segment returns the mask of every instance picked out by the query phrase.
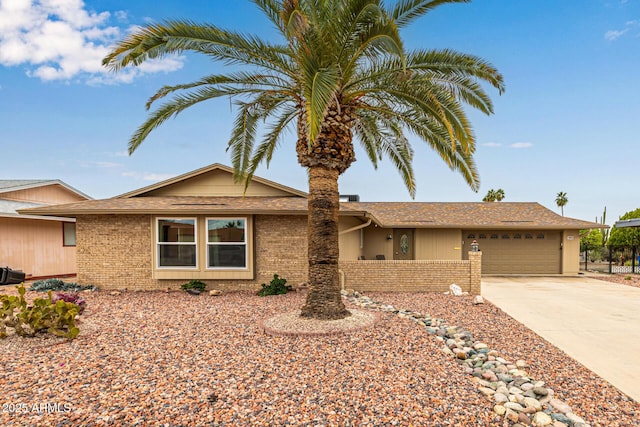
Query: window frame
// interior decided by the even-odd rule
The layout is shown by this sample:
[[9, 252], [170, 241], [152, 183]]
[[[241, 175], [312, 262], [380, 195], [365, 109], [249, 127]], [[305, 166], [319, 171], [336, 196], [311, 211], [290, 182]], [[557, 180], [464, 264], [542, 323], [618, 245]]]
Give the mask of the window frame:
[[[77, 245], [77, 234], [76, 223], [74, 222], [69, 221], [66, 221], [62, 222], [62, 239], [63, 247], [76, 247]], [[74, 243], [70, 245], [67, 241], [67, 237], [66, 228], [67, 225], [73, 225], [73, 237]]]
[[[193, 279], [208, 280], [255, 280], [256, 263], [255, 244], [256, 235], [255, 226], [255, 216], [250, 214], [228, 215], [214, 216], [210, 212], [201, 214], [189, 212], [185, 215], [162, 214], [149, 216], [150, 235], [148, 240], [151, 257], [149, 266], [154, 280], [189, 280]], [[233, 218], [245, 219], [245, 267], [223, 267], [207, 268], [208, 258], [207, 231], [207, 219]], [[159, 267], [158, 237], [158, 221], [162, 219], [190, 219], [196, 221], [196, 261], [197, 267]]]
[[[248, 268], [249, 258], [247, 236], [248, 238], [248, 218], [243, 216], [244, 217], [208, 217], [204, 218], [205, 226], [205, 248], [206, 246], [205, 266], [206, 270], [214, 271], [225, 270], [245, 270]], [[244, 222], [243, 235], [244, 239], [243, 242], [209, 242], [209, 220], [218, 221], [234, 221], [241, 220]], [[210, 255], [209, 246], [231, 246], [233, 245], [244, 245], [244, 266], [239, 267], [227, 266], [210, 266]]]
[[[155, 249], [155, 257], [156, 259], [155, 268], [161, 270], [198, 270], [199, 266], [198, 263], [199, 259], [198, 254], [198, 217], [168, 217], [164, 216], [162, 217], [155, 217], [154, 221]], [[159, 222], [163, 220], [193, 220], [194, 230], [194, 242], [160, 242]], [[195, 266], [161, 266], [160, 264], [161, 260], [160, 253], [160, 245], [195, 246]]]

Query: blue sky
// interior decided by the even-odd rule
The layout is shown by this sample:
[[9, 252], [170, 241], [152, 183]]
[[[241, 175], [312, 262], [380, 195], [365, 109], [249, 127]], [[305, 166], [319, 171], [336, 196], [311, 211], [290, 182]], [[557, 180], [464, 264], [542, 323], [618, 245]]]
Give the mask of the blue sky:
[[[478, 142], [476, 159], [482, 181], [477, 194], [422, 143], [416, 141], [415, 169], [418, 189], [415, 201], [480, 201], [489, 189], [504, 189], [507, 201], [534, 201], [558, 212], [554, 197], [562, 190], [569, 196], [564, 215], [594, 221], [606, 206], [609, 225], [624, 213], [640, 207], [638, 162], [640, 158], [637, 127], [640, 113], [640, 0], [475, 0], [468, 4], [444, 5], [415, 22], [403, 32], [407, 47], [447, 48], [478, 55], [492, 62], [504, 74], [507, 90], [502, 96], [491, 90], [496, 113], [489, 117], [470, 111]], [[170, 58], [116, 75], [110, 74], [99, 65], [111, 43], [125, 36], [132, 27], [169, 18], [182, 18], [205, 22], [269, 38], [276, 34], [250, 1], [178, 0], [129, 1], [91, 0], [0, 0], [0, 179], [60, 179], [97, 199], [114, 196], [215, 162], [231, 164], [225, 149], [233, 116], [228, 99], [204, 104], [186, 111], [151, 134], [131, 157], [126, 154], [127, 140], [146, 117], [145, 102], [161, 85], [191, 81], [220, 67], [205, 58], [188, 55]], [[394, 167], [385, 160], [376, 171], [361, 151], [357, 161], [340, 179], [340, 193], [359, 194], [364, 201], [403, 201], [411, 199]], [[282, 144], [269, 168], [260, 168], [258, 175], [306, 191], [306, 175], [295, 159], [293, 133], [289, 142]]]

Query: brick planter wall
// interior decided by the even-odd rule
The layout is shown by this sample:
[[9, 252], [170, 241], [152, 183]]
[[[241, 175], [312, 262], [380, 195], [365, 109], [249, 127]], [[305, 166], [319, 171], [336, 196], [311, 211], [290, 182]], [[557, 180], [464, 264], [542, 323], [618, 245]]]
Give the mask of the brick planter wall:
[[344, 275], [344, 287], [360, 291], [444, 292], [449, 290], [449, 286], [454, 283], [461, 287], [463, 291], [476, 295], [481, 293], [481, 252], [474, 253], [470, 252], [468, 260], [425, 260], [403, 261], [388, 260], [382, 261], [371, 260], [351, 261], [340, 261], [340, 268]]

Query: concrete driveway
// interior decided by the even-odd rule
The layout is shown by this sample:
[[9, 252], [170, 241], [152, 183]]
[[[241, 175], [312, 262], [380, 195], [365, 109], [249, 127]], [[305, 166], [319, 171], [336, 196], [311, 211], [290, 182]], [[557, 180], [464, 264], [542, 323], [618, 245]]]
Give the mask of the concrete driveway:
[[636, 401], [640, 403], [640, 355], [640, 288], [614, 284], [586, 277], [482, 277], [482, 296], [488, 300], [622, 391]]

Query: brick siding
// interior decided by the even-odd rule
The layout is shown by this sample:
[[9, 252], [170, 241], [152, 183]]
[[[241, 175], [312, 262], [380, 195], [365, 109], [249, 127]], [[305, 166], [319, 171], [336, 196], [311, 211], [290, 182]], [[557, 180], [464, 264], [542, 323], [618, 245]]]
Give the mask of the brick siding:
[[340, 268], [344, 275], [344, 287], [364, 292], [371, 291], [435, 292], [444, 292], [449, 290], [449, 286], [454, 283], [461, 287], [463, 291], [475, 295], [480, 294], [481, 288], [480, 280], [481, 262], [481, 253], [469, 253], [470, 260], [424, 260], [402, 261], [387, 260], [383, 261], [370, 260], [350, 261], [340, 261]]
[[[82, 284], [93, 284], [103, 289], [156, 290], [177, 289], [188, 280], [159, 280], [152, 277], [152, 266], [153, 235], [150, 215], [82, 215], [77, 217], [77, 254], [78, 282]], [[475, 295], [480, 293], [481, 253], [469, 253], [470, 260], [392, 261], [340, 261], [340, 269], [344, 273], [345, 287], [361, 291], [427, 291], [442, 292], [448, 290], [450, 284], [456, 283], [465, 291]], [[250, 280], [202, 280], [208, 285], [208, 289], [233, 290], [259, 290], [261, 283], [269, 283], [274, 274], [278, 274], [294, 286], [306, 281], [308, 272], [306, 218], [301, 216], [276, 216], [265, 215], [254, 217], [255, 278]]]

